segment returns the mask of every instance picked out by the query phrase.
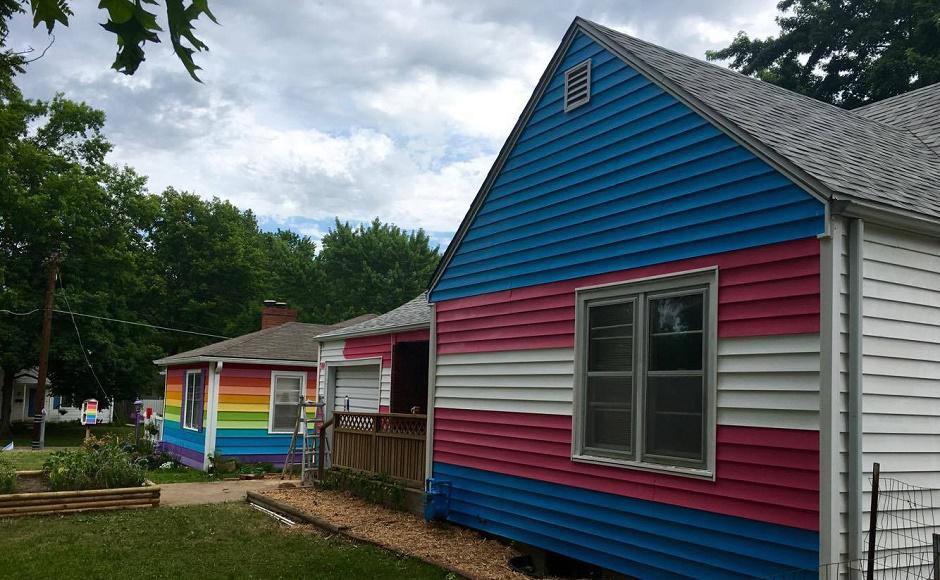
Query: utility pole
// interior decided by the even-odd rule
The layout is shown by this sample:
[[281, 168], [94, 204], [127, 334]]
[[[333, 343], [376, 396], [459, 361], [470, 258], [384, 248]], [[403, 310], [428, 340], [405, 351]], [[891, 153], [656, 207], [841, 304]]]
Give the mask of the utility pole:
[[45, 391], [48, 369], [48, 359], [51, 337], [51, 328], [54, 300], [55, 287], [59, 265], [61, 260], [58, 252], [53, 252], [46, 263], [47, 273], [47, 284], [45, 294], [45, 301], [43, 313], [37, 384], [34, 399], [34, 422], [32, 447], [35, 451], [44, 447]]

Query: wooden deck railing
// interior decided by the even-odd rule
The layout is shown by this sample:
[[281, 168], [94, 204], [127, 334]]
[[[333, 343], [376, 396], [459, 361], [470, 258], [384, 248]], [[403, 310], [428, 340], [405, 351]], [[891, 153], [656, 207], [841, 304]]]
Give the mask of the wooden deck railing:
[[390, 476], [412, 486], [424, 487], [427, 415], [335, 412], [333, 419], [332, 466]]

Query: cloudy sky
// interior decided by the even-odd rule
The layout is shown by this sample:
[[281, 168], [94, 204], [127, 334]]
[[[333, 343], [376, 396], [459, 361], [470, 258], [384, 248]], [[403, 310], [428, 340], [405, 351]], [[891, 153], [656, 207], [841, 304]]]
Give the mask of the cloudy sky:
[[[706, 49], [724, 47], [740, 29], [762, 36], [774, 33], [775, 0], [621, 0], [432, 2], [381, 0], [263, 2], [226, 0], [209, 2], [221, 26], [202, 20], [198, 32], [211, 51], [197, 56], [204, 84], [193, 83], [166, 43], [147, 46], [147, 60], [132, 78], [110, 70], [115, 51], [114, 38], [97, 25], [106, 18], [91, 2], [73, 0], [76, 13], [67, 29], [59, 30], [47, 56], [32, 64], [20, 83], [28, 97], [49, 98], [58, 90], [107, 112], [107, 134], [116, 147], [110, 159], [147, 175], [152, 192], [170, 186], [228, 200], [257, 214], [266, 230], [284, 226], [320, 238], [336, 217], [356, 223], [376, 216], [408, 229], [423, 227], [442, 245], [449, 240], [572, 18], [577, 15], [700, 58]], [[13, 22], [11, 46], [42, 49], [48, 42], [44, 31], [33, 30], [27, 14]]]

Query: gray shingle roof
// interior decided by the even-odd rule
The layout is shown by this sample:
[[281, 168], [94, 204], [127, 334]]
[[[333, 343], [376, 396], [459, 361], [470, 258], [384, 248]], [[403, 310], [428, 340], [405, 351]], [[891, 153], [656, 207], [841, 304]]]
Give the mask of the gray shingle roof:
[[915, 134], [919, 139], [940, 154], [940, 82], [925, 87], [900, 95], [854, 109], [852, 112], [880, 122], [907, 130]]
[[395, 309], [364, 322], [320, 334], [317, 338], [321, 340], [337, 339], [343, 337], [381, 334], [394, 331], [415, 328], [429, 327], [431, 319], [431, 307], [428, 303], [426, 292]]
[[790, 164], [797, 173], [805, 172], [809, 184], [822, 185], [823, 192], [887, 205], [940, 218], [940, 155], [928, 147], [910, 131], [886, 124], [871, 116], [845, 110], [738, 73], [637, 39], [579, 18], [578, 23], [595, 36], [608, 39], [628, 61], [633, 60], [646, 65], [647, 71], [686, 100], [700, 105], [770, 150], [768, 154]]
[[291, 322], [276, 326], [173, 355], [154, 361], [158, 365], [169, 365], [199, 357], [218, 358], [262, 359], [292, 361], [311, 362], [316, 363], [318, 359], [318, 343], [316, 336], [325, 331], [359, 323], [375, 316], [368, 314], [333, 325]]

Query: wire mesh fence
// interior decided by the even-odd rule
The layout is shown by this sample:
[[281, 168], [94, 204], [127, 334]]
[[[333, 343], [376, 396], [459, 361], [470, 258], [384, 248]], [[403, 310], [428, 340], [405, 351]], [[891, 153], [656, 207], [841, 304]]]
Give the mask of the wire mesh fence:
[[766, 576], [765, 580], [802, 580], [806, 579], [835, 580], [854, 579], [879, 580], [940, 580], [940, 532], [937, 528], [935, 506], [940, 505], [935, 499], [940, 489], [918, 486], [893, 477], [880, 475], [880, 465], [875, 463], [870, 481], [871, 499], [867, 522], [868, 527], [863, 540], [864, 554], [862, 558], [824, 564], [817, 568], [793, 570]]

